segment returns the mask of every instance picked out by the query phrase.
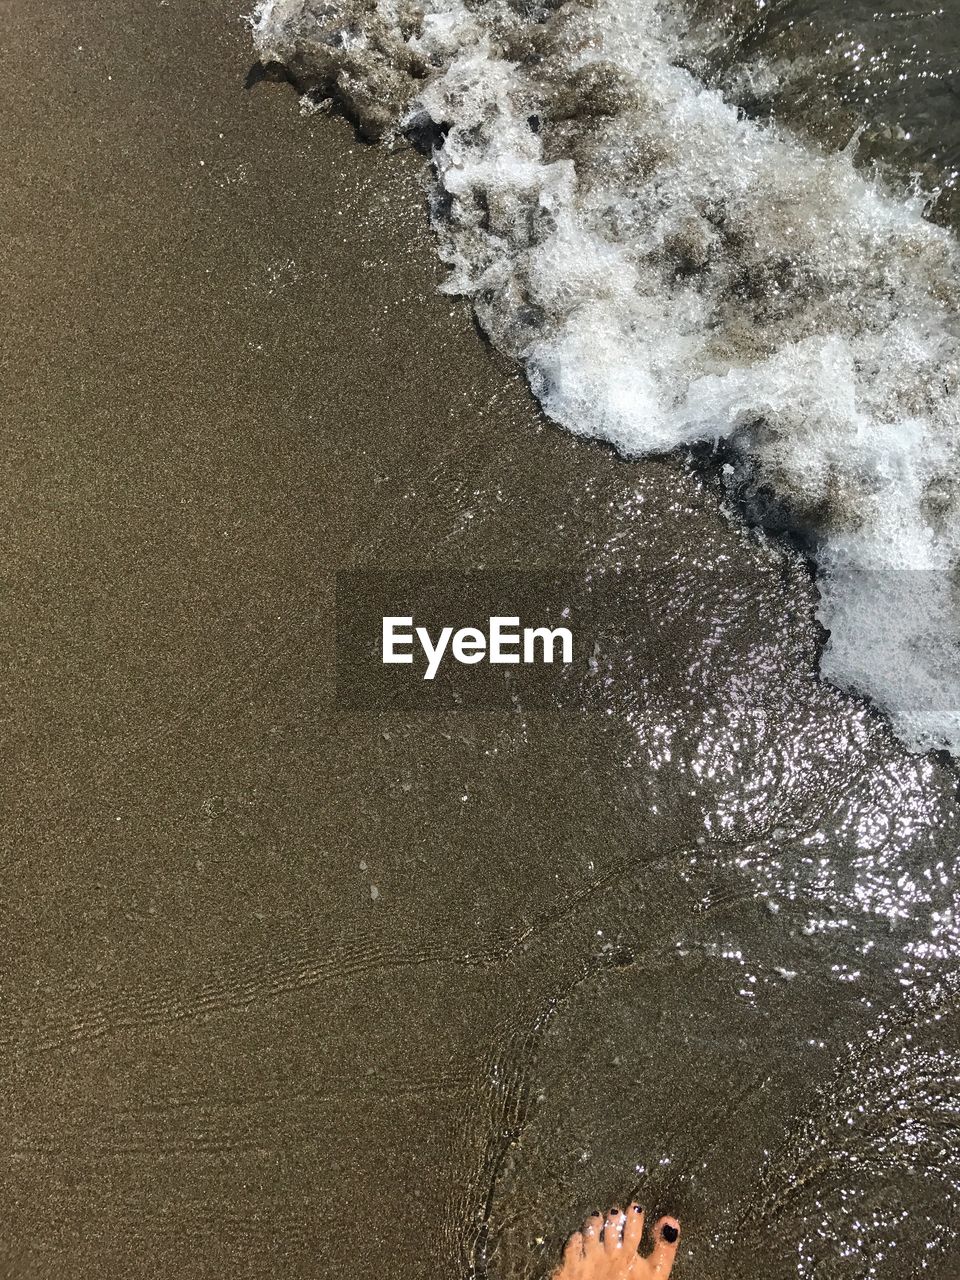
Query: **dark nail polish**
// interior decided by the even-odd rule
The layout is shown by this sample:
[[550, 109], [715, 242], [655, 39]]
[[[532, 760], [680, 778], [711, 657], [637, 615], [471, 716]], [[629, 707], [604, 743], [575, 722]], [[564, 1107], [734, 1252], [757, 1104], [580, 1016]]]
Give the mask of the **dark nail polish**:
[[662, 1229], [662, 1236], [668, 1243], [673, 1244], [678, 1239], [679, 1233], [678, 1229], [670, 1225], [664, 1225]]
[[642, 1208], [638, 1205], [634, 1205], [634, 1212], [639, 1214], [643, 1212]]
[[611, 1216], [618, 1215], [620, 1211], [618, 1207], [614, 1206], [611, 1210]]
[[591, 1215], [593, 1217], [598, 1218], [602, 1216], [599, 1210], [594, 1210]]

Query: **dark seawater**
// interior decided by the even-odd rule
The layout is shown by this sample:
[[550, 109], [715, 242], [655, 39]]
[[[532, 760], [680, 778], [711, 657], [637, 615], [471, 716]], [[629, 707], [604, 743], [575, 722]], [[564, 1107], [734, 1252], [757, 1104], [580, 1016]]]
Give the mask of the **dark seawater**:
[[[605, 744], [592, 759], [610, 775], [589, 780], [593, 801], [613, 818], [599, 845], [591, 823], [567, 831], [556, 855], [581, 867], [586, 883], [532, 922], [521, 948], [527, 985], [540, 998], [506, 1042], [493, 1071], [502, 1110], [492, 1116], [482, 1212], [491, 1230], [471, 1255], [476, 1275], [546, 1277], [569, 1225], [595, 1207], [635, 1194], [654, 1212], [679, 1213], [685, 1224], [683, 1275], [711, 1280], [785, 1280], [789, 1277], [953, 1277], [960, 1259], [956, 1216], [960, 1201], [960, 952], [956, 921], [958, 811], [954, 770], [903, 751], [875, 715], [817, 682], [810, 585], [799, 570], [787, 574], [772, 553], [741, 547], [727, 559], [722, 537], [668, 556], [656, 580], [663, 617], [700, 645], [702, 658], [665, 691], [623, 656], [610, 662]], [[621, 562], [631, 554], [619, 537], [606, 551]]]
[[[696, 1280], [903, 1280], [960, 1274], [960, 946], [957, 779], [953, 763], [905, 750], [869, 706], [818, 679], [823, 636], [815, 621], [816, 589], [797, 554], [784, 545], [717, 527], [694, 542], [673, 541], [680, 526], [660, 507], [661, 525], [623, 523], [669, 476], [643, 480], [624, 463], [618, 519], [585, 525], [585, 570], [643, 567], [655, 575], [662, 618], [699, 638], [701, 659], [672, 672], [669, 694], [655, 693], [628, 653], [615, 656], [606, 677], [604, 745], [586, 750], [585, 808], [604, 812], [600, 842], [590, 823], [544, 834], [559, 882], [579, 867], [579, 883], [529, 919], [505, 953], [527, 995], [510, 1016], [489, 1069], [486, 1156], [453, 1212], [451, 1231], [463, 1230], [460, 1268], [471, 1277], [543, 1277], [553, 1268], [561, 1239], [591, 1209], [637, 1193], [651, 1211], [679, 1213], [685, 1225], [681, 1275]], [[775, 122], [825, 154], [845, 149], [860, 170], [906, 200], [920, 192], [926, 218], [955, 223], [960, 139], [960, 17], [943, 8], [879, 12], [866, 4], [704, 3], [662, 11], [673, 26], [672, 58], [762, 126]], [[471, 190], [481, 211], [467, 215], [468, 170], [480, 152], [509, 160], [512, 106], [482, 107], [466, 71], [455, 88], [422, 89], [433, 73], [429, 60], [411, 69], [397, 53], [404, 39], [385, 8], [376, 19], [372, 62], [351, 46], [348, 81], [329, 32], [346, 19], [339, 8], [302, 22], [296, 4], [276, 7], [260, 47], [284, 55], [300, 87], [334, 99], [374, 137], [415, 100], [427, 104], [414, 121], [443, 127], [433, 155], [442, 191], [435, 214], [445, 257], [497, 345], [522, 356], [548, 291], [529, 268], [511, 277], [527, 302], [465, 283], [477, 262], [495, 274], [496, 240], [522, 240], [508, 188], [486, 168]], [[553, 158], [572, 154], [584, 190], [602, 140], [613, 171], [648, 172], [656, 118], [664, 155], [689, 126], [626, 94], [612, 70], [568, 82], [556, 71], [537, 130]], [[461, 22], [476, 20], [520, 66], [583, 52], [553, 11], [477, 5], [459, 11]], [[591, 384], [569, 391], [583, 343], [558, 347], [530, 375], [550, 415], [590, 435]], [[848, 220], [828, 170], [819, 211], [813, 181], [804, 191], [806, 225], [828, 241]], [[856, 255], [817, 282], [823, 316], [859, 306]], [[816, 295], [758, 265], [749, 288], [785, 293], [784, 315]], [[677, 281], [699, 271], [695, 234], [679, 228], [672, 258]], [[889, 270], [863, 261], [863, 298], [881, 297]], [[751, 342], [781, 321], [774, 304], [749, 313]], [[630, 452], [637, 447], [610, 425], [595, 430]], [[787, 211], [780, 226], [782, 263], [793, 249]], [[814, 416], [787, 428], [817, 435]], [[544, 849], [530, 848], [529, 866], [544, 865]], [[571, 727], [573, 759], [584, 742]]]
[[266, 0], [255, 27], [261, 57], [282, 64], [312, 98], [339, 103], [367, 137], [406, 135], [430, 156], [432, 220], [450, 292], [467, 298], [491, 343], [520, 362], [546, 415], [575, 434], [606, 440], [627, 457], [723, 447], [716, 461], [732, 502], [754, 523], [797, 534], [819, 568], [820, 619], [829, 632], [822, 668], [831, 682], [871, 697], [913, 748], [960, 750], [960, 249], [948, 229], [953, 199], [951, 124], [938, 142], [934, 122], [950, 114], [949, 39], [937, 39], [938, 18], [920, 21], [904, 47], [903, 22], [894, 21], [889, 42], [854, 15], [839, 33], [813, 12], [790, 5], [685, 6], [646, 0], [529, 6], [498, 0], [433, 0], [420, 11], [343, 3], [321, 11], [300, 0]]
[[814, 3], [809, 0], [706, 0], [694, 1], [691, 31], [697, 50], [690, 62], [702, 76], [760, 118], [775, 119], [810, 134], [831, 149], [854, 143], [860, 164], [877, 163], [888, 177], [931, 195], [930, 216], [955, 226], [959, 217], [957, 183], [960, 172], [960, 7], [955, 3], [876, 5], [866, 0], [846, 0], [841, 4]]

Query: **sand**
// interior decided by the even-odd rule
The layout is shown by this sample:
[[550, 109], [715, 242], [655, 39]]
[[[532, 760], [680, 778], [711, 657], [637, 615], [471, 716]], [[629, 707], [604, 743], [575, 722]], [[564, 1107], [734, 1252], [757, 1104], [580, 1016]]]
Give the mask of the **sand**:
[[[441, 295], [416, 155], [359, 145], [345, 121], [319, 113], [303, 119], [290, 86], [251, 75], [249, 38], [236, 3], [124, 2], [3, 6], [2, 404], [7, 768], [0, 1024], [0, 1260], [4, 1274], [62, 1280], [233, 1277], [429, 1278], [544, 1273], [565, 1230], [588, 1209], [645, 1185], [650, 1208], [683, 1213], [710, 1277], [753, 1184], [730, 1190], [745, 1161], [783, 1141], [812, 1083], [832, 1077], [831, 1055], [797, 1061], [794, 1040], [823, 1035], [839, 1046], [870, 1020], [852, 1003], [824, 1010], [817, 974], [761, 1012], [730, 1000], [730, 977], [703, 960], [720, 938], [742, 926], [782, 961], [769, 914], [716, 857], [691, 871], [708, 801], [687, 770], [652, 769], [650, 750], [630, 755], [630, 709], [615, 717], [349, 715], [332, 686], [334, 573], [355, 565], [670, 565], [664, 600], [698, 589], [703, 567], [733, 560], [742, 613], [729, 660], [792, 618], [766, 674], [788, 693], [805, 746], [758, 758], [778, 812], [743, 816], [740, 843], [816, 823], [827, 774], [866, 768], [835, 744], [849, 704], [816, 686], [812, 589], [723, 516], [716, 493], [679, 461], [626, 464], [543, 423], [518, 375], [485, 347], [462, 304]], [[861, 750], [905, 764], [878, 717], [860, 708]], [[900, 778], [899, 804], [922, 802]]]

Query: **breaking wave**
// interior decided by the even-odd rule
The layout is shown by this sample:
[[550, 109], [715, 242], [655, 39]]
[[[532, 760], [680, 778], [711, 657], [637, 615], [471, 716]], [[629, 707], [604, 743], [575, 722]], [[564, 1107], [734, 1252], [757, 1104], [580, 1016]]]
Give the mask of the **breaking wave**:
[[762, 525], [801, 532], [819, 567], [821, 620], [829, 633], [821, 669], [833, 683], [871, 696], [911, 747], [960, 749], [960, 603], [956, 593], [960, 545], [960, 255], [953, 233], [924, 218], [924, 197], [894, 190], [855, 163], [856, 141], [832, 151], [745, 112], [695, 70], [703, 47], [692, 13], [661, 0], [265, 0], [253, 22], [260, 59], [284, 64], [304, 92], [335, 99], [371, 140], [406, 130], [431, 150], [435, 185], [432, 211], [451, 292], [468, 297], [492, 342], [524, 363], [532, 387], [548, 416], [573, 432], [606, 440], [628, 456], [703, 445], [716, 448], [731, 497]]

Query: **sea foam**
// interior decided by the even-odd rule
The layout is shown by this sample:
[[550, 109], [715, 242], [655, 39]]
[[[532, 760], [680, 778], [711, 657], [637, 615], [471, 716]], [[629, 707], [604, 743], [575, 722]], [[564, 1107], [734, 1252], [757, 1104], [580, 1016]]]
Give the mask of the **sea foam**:
[[756, 521], [802, 532], [818, 564], [822, 623], [830, 631], [821, 666], [827, 679], [873, 698], [911, 747], [960, 749], [960, 605], [955, 594], [960, 545], [960, 303], [958, 246], [951, 233], [924, 220], [922, 200], [895, 195], [855, 167], [851, 148], [832, 153], [745, 115], [683, 67], [688, 32], [681, 7], [651, 0], [472, 0], [324, 0], [266, 0], [253, 20], [260, 58], [285, 64], [303, 90], [336, 99], [371, 139], [405, 129], [431, 150], [435, 188], [432, 212], [451, 292], [468, 297], [492, 342], [524, 363], [533, 390], [548, 415], [573, 432], [609, 441], [627, 456], [720, 442], [730, 494]]

